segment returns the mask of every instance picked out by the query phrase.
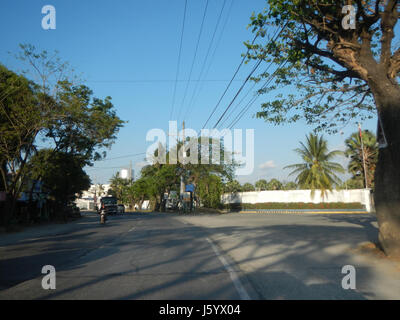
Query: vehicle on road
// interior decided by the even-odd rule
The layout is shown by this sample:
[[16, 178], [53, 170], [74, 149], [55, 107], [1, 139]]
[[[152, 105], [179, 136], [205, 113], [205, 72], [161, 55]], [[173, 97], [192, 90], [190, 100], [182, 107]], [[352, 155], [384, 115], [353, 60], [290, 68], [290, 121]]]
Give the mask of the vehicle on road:
[[101, 224], [105, 224], [107, 219], [107, 215], [105, 211], [103, 210], [101, 210], [100, 215], [100, 222]]
[[118, 204], [117, 208], [118, 206], [118, 213], [123, 213], [121, 214], [125, 213], [125, 206], [122, 204]]
[[108, 215], [109, 214], [117, 214], [118, 212], [117, 198], [116, 197], [108, 196], [106, 197], [102, 197], [100, 200], [100, 208], [98, 212], [100, 214], [103, 212]]

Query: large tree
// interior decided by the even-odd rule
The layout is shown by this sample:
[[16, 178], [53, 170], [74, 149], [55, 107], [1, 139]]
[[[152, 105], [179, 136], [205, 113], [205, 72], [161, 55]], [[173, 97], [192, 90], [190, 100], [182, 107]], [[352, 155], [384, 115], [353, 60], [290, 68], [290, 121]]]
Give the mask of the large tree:
[[[388, 255], [400, 257], [400, 131], [398, 127], [400, 120], [400, 88], [399, 84], [400, 62], [400, 48], [394, 44], [395, 29], [400, 13], [399, 0], [324, 0], [320, 1], [308, 0], [267, 0], [268, 5], [265, 11], [252, 17], [251, 25], [264, 42], [255, 41], [248, 45], [250, 57], [274, 62], [278, 65], [273, 86], [263, 88], [263, 91], [274, 90], [281, 86], [292, 86], [291, 94], [279, 96], [262, 105], [263, 110], [257, 116], [273, 123], [289, 122], [304, 119], [311, 124], [317, 124], [318, 129], [337, 130], [337, 125], [345, 124], [355, 118], [362, 119], [378, 113], [381, 128], [386, 139], [381, 145], [375, 179], [375, 205], [379, 226], [379, 239], [383, 248]], [[268, 37], [267, 25], [278, 27], [277, 37]], [[286, 92], [276, 91], [278, 95]], [[351, 4], [353, 7], [343, 7]]]
[[70, 70], [67, 65], [58, 58], [57, 54], [51, 55], [45, 51], [39, 52], [31, 45], [21, 45], [21, 52], [16, 56], [29, 68], [19, 75], [0, 64], [0, 166], [1, 180], [0, 189], [5, 189], [7, 196], [7, 206], [6, 211], [9, 216], [5, 221], [9, 221], [14, 212], [15, 204], [20, 192], [26, 187], [26, 178], [38, 180], [43, 178], [40, 170], [30, 172], [26, 167], [30, 158], [36, 154], [40, 148], [39, 143], [47, 142], [52, 148], [54, 155], [62, 153], [74, 158], [82, 165], [91, 165], [94, 160], [101, 159], [105, 154], [105, 148], [109, 148], [115, 140], [117, 133], [124, 122], [117, 116], [110, 97], [106, 97], [104, 100], [93, 97], [93, 93], [87, 86], [77, 84], [74, 77], [68, 75]]
[[38, 99], [37, 85], [23, 76], [15, 73], [8, 69], [4, 66], [0, 64], [0, 163], [1, 183], [2, 189], [7, 193], [6, 210], [6, 221], [8, 221], [14, 210], [17, 198], [22, 188], [25, 178], [25, 173], [24, 169], [27, 162], [34, 149], [34, 144], [39, 132], [45, 128], [49, 120], [49, 110], [42, 105]]
[[41, 149], [31, 158], [27, 165], [27, 168], [31, 177], [35, 177], [40, 176], [45, 189], [49, 191], [49, 196], [55, 200], [57, 210], [57, 214], [65, 217], [67, 204], [76, 199], [76, 194], [81, 194], [83, 190], [88, 190], [90, 186], [90, 178], [83, 169], [84, 165], [84, 161], [79, 157], [70, 153], [67, 153], [59, 151], [54, 152], [52, 149]]

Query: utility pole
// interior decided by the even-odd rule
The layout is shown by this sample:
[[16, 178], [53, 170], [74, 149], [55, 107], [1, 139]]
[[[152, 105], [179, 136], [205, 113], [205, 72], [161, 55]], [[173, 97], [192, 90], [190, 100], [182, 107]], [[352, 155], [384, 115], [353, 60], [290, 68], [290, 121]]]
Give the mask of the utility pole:
[[132, 160], [130, 160], [129, 171], [128, 178], [129, 176], [129, 183], [131, 186], [132, 182]]
[[364, 172], [365, 184], [365, 188], [368, 188], [367, 179], [367, 170], [365, 161], [364, 148], [362, 136], [361, 124], [359, 123], [358, 125], [360, 138], [361, 144], [362, 154], [363, 164]]
[[[345, 184], [346, 190], [348, 190], [347, 185], [347, 180], [345, 180]], [[340, 131], [340, 133], [342, 137], [343, 140], [343, 138], [344, 132], [342, 131]], [[344, 146], [345, 144], [345, 138], [344, 140]]]
[[[183, 120], [182, 126], [183, 138], [182, 142], [183, 158], [187, 157], [186, 156], [185, 147], [185, 133], [184, 135], [185, 127], [185, 123]], [[182, 195], [185, 191], [185, 185], [183, 175], [183, 171], [180, 178], [180, 192]], [[182, 165], [182, 168], [184, 168], [184, 162]]]

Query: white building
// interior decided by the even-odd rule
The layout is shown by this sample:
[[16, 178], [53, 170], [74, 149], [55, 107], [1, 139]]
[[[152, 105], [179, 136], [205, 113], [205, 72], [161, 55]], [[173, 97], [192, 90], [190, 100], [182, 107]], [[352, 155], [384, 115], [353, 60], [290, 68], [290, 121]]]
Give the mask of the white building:
[[91, 187], [87, 190], [82, 192], [82, 196], [78, 199], [76, 201], [77, 206], [82, 210], [94, 210], [97, 203], [98, 205], [100, 198], [105, 196], [107, 195], [110, 188], [111, 188], [110, 184], [95, 184], [90, 186]]

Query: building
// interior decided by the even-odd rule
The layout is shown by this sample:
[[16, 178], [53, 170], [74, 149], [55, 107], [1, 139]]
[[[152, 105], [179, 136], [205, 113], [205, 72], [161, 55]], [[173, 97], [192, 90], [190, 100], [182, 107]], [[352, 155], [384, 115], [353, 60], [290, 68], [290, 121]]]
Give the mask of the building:
[[82, 196], [78, 199], [76, 201], [76, 205], [82, 210], [95, 210], [96, 205], [99, 203], [100, 198], [108, 195], [108, 191], [112, 188], [110, 184], [95, 184], [90, 186], [91, 187], [87, 190], [82, 192]]

